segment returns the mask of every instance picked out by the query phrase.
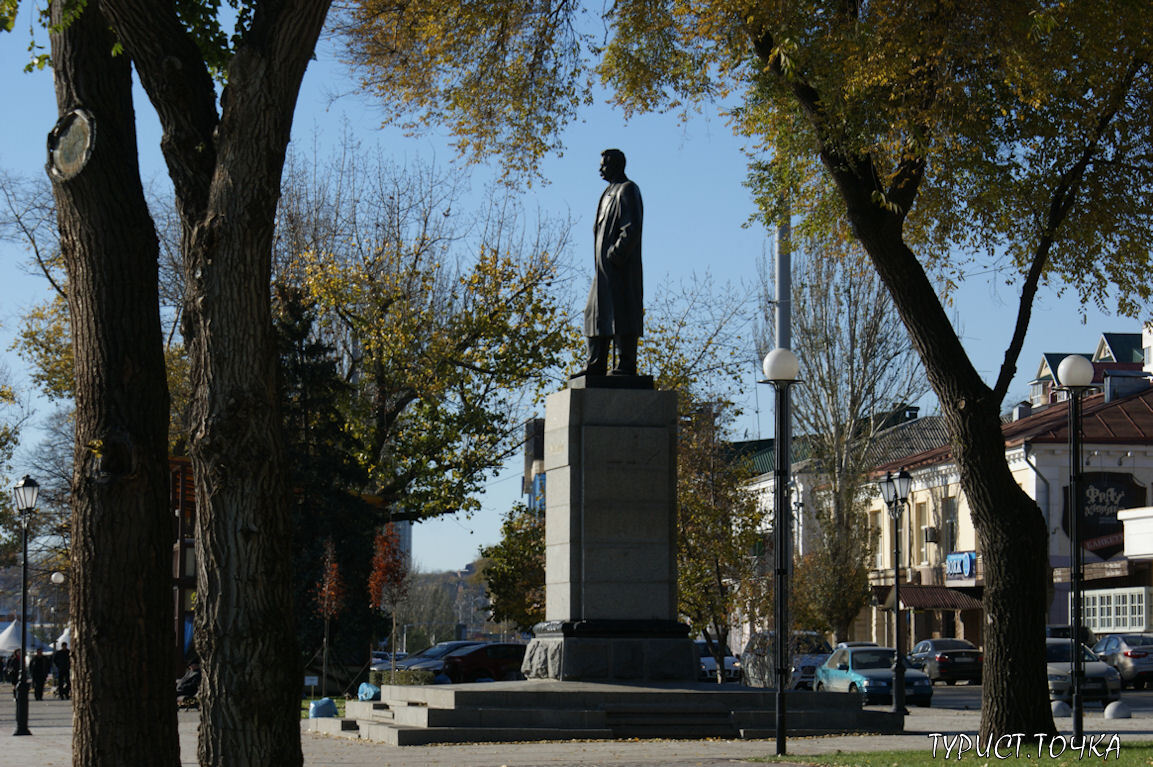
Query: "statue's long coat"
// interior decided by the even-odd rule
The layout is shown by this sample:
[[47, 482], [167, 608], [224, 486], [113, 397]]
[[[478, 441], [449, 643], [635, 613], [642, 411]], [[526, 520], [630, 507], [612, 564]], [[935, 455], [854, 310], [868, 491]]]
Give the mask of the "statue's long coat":
[[594, 227], [595, 239], [595, 273], [585, 312], [585, 336], [643, 335], [643, 298], [641, 245], [643, 206], [639, 189], [634, 182], [626, 180], [610, 184], [602, 194]]

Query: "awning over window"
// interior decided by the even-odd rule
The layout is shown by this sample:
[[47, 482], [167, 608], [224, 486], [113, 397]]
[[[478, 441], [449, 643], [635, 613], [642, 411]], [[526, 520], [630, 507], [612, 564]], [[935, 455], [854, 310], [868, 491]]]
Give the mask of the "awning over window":
[[[929, 586], [906, 584], [901, 584], [900, 591], [901, 606], [906, 609], [949, 610], [962, 610], [981, 609], [981, 603], [976, 599], [956, 589], [942, 586]], [[892, 610], [893, 602], [893, 591], [890, 587], [888, 597], [883, 605], [883, 609]]]

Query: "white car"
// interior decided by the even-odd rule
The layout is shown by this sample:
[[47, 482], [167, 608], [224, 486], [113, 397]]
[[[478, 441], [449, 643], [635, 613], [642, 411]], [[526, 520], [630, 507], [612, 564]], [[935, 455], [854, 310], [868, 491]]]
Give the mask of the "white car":
[[[1079, 645], [1083, 658], [1084, 677], [1082, 681], [1082, 699], [1086, 701], [1098, 701], [1107, 704], [1121, 697], [1121, 675], [1116, 669], [1103, 662], [1084, 645]], [[1071, 700], [1071, 640], [1062, 638], [1046, 638], [1046, 663], [1050, 700], [1062, 700], [1067, 702]]]
[[[709, 649], [705, 639], [696, 639], [694, 643], [699, 659], [699, 681], [716, 682], [716, 661]], [[724, 682], [739, 682], [741, 677], [741, 665], [739, 659], [733, 655], [729, 648], [724, 646]]]

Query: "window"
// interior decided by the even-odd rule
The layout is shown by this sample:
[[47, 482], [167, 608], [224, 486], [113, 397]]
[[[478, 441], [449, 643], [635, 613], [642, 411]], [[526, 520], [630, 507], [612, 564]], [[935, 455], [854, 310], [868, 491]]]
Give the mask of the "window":
[[[1132, 631], [1147, 631], [1153, 628], [1150, 624], [1148, 611], [1151, 600], [1152, 587], [1130, 587], [1117, 589], [1104, 589], [1085, 592], [1083, 596], [1083, 608], [1082, 612], [1084, 625], [1096, 633]], [[1070, 594], [1069, 603], [1071, 609], [1072, 599]]]
[[942, 550], [946, 552], [957, 551], [958, 501], [957, 497], [947, 497], [942, 500]]
[[912, 529], [915, 531], [913, 555], [910, 561], [910, 564], [918, 563], [923, 564], [927, 563], [926, 548], [923, 534], [921, 532], [927, 524], [927, 504], [923, 502], [918, 502], [915, 507], [915, 523]]
[[1098, 625], [1104, 630], [1113, 630], [1114, 619], [1112, 594], [1103, 594], [1098, 595], [1097, 604], [1097, 611]]
[[874, 546], [875, 544], [874, 561], [874, 569], [884, 569], [884, 553], [885, 549], [884, 542], [883, 517], [881, 512], [873, 512], [871, 515], [870, 527], [875, 531]]

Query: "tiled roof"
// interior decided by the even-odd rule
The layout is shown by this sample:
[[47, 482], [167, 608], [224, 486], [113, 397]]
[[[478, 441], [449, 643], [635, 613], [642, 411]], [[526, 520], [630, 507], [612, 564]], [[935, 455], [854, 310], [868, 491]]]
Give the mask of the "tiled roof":
[[1141, 333], [1102, 333], [1102, 340], [1109, 349], [1115, 361], [1119, 363], [1143, 363], [1143, 354]]
[[933, 450], [948, 445], [949, 437], [945, 423], [941, 416], [931, 415], [905, 422], [880, 432], [875, 438], [868, 454], [868, 465], [885, 464], [899, 459]]
[[[730, 443], [737, 456], [752, 455], [752, 468], [754, 477], [773, 472], [775, 468], [775, 439], [765, 439]], [[790, 449], [790, 463], [795, 465], [809, 459], [810, 453], [810, 445], [804, 435], [793, 437]]]
[[752, 462], [752, 470], [755, 476], [772, 471], [774, 462], [774, 439], [764, 439], [729, 442], [730, 455], [734, 460], [748, 456]]
[[[1103, 393], [1082, 400], [1082, 443], [1087, 444], [1153, 444], [1153, 387], [1137, 394], [1105, 403]], [[1060, 403], [1027, 418], [1008, 424], [1004, 429], [1007, 447], [1027, 442], [1046, 443], [1068, 443], [1068, 409], [1066, 403]]]
[[[1088, 397], [1082, 401], [1082, 444], [1153, 444], [1153, 387], [1133, 395], [1105, 402], [1104, 393]], [[1042, 409], [1027, 417], [1002, 424], [1006, 448], [1026, 443], [1053, 443], [1062, 444], [1068, 442], [1068, 403], [1060, 403]], [[951, 460], [951, 449], [947, 442], [941, 446], [916, 454], [886, 456], [888, 463], [878, 462], [873, 471], [881, 471], [938, 464]]]

